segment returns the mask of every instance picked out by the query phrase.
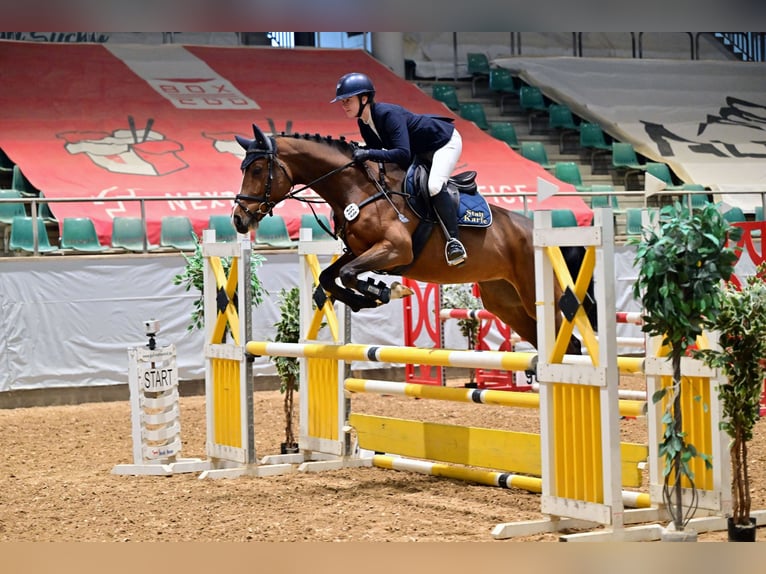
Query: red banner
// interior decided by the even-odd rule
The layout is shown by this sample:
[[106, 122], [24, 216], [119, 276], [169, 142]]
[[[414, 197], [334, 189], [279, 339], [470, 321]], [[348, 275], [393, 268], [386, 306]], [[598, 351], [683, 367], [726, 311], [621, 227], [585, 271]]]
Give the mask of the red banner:
[[[0, 146], [47, 198], [90, 198], [163, 196], [168, 200], [144, 202], [150, 242], [158, 243], [160, 219], [167, 214], [189, 216], [200, 235], [211, 214], [228, 214], [242, 178], [239, 168], [242, 151], [233, 139], [235, 134], [252, 137], [252, 123], [266, 130], [315, 133], [361, 141], [355, 123], [347, 119], [338, 105], [330, 104], [338, 77], [350, 71], [363, 71], [373, 78], [380, 101], [396, 102], [416, 112], [454, 115], [438, 102], [360, 50], [207, 47], [171, 45], [61, 45], [0, 41], [0, 60], [5, 88], [0, 94]], [[523, 209], [522, 197], [492, 197], [498, 193], [536, 192], [538, 176], [561, 187], [561, 193], [537, 205], [530, 197], [530, 207], [573, 209], [581, 225], [590, 223], [592, 212], [573, 189], [468, 122], [457, 117], [456, 123], [464, 139], [461, 170], [477, 170], [480, 191], [491, 201], [510, 209]], [[56, 218], [87, 216], [95, 221], [101, 241], [109, 244], [114, 216], [140, 216], [140, 202], [94, 202], [49, 204]], [[297, 238], [300, 215], [310, 209], [304, 204], [288, 200], [274, 210], [286, 218], [290, 232]], [[219, 198], [212, 201], [188, 200], [197, 195]], [[329, 212], [322, 204], [317, 211]]]

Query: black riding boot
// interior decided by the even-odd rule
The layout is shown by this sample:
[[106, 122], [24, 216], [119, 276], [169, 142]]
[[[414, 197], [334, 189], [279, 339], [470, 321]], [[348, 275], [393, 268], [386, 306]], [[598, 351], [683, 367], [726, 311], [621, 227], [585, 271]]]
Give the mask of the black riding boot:
[[448, 236], [445, 248], [445, 256], [449, 266], [454, 266], [462, 264], [467, 257], [466, 251], [463, 245], [458, 238], [458, 228], [456, 207], [446, 190], [446, 184], [440, 192], [431, 198], [432, 204], [440, 221]]

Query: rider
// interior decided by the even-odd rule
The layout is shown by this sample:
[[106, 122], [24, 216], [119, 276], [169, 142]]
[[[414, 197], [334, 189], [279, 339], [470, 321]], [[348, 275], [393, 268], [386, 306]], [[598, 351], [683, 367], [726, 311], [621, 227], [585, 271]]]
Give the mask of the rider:
[[462, 139], [450, 118], [416, 114], [398, 105], [374, 101], [375, 88], [367, 74], [353, 72], [342, 76], [337, 83], [336, 96], [330, 103], [340, 101], [346, 116], [350, 118], [357, 118], [359, 129], [367, 147], [355, 149], [353, 160], [359, 163], [369, 160], [395, 163], [406, 170], [416, 156], [432, 156], [428, 187], [432, 203], [447, 235], [445, 254], [448, 265], [453, 266], [462, 264], [467, 257], [464, 245], [458, 240], [457, 209], [447, 191], [447, 180], [453, 171], [462, 151]]

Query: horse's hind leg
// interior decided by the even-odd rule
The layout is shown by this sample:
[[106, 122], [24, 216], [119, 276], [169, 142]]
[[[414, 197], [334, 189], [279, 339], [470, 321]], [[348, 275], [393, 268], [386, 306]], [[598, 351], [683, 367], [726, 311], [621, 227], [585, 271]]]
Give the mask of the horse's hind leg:
[[483, 306], [508, 325], [526, 341], [537, 348], [537, 324], [534, 316], [530, 316], [522, 302], [518, 292], [513, 285], [504, 280], [492, 280], [478, 283]]

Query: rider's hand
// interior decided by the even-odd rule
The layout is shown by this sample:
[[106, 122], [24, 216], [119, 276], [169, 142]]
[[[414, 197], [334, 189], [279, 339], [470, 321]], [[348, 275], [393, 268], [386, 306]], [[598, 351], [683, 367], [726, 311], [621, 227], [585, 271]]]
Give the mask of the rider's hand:
[[370, 155], [370, 151], [366, 149], [359, 148], [354, 150], [353, 155], [353, 161], [360, 164], [368, 160]]

